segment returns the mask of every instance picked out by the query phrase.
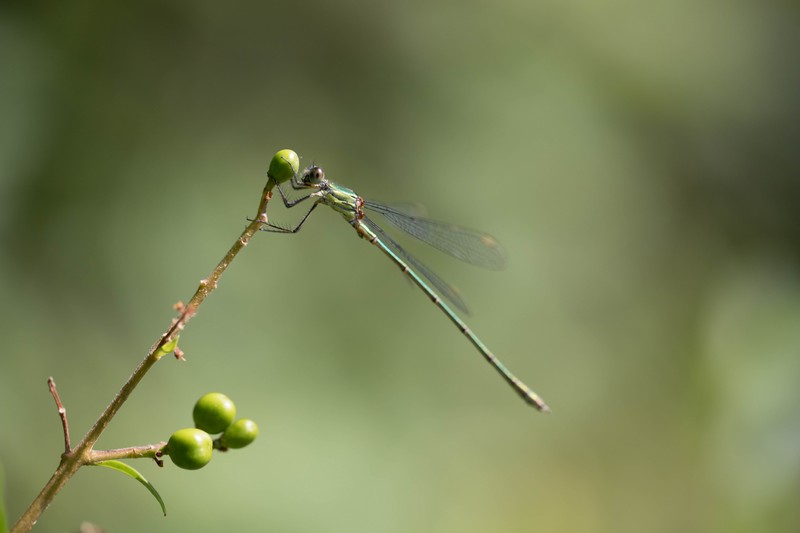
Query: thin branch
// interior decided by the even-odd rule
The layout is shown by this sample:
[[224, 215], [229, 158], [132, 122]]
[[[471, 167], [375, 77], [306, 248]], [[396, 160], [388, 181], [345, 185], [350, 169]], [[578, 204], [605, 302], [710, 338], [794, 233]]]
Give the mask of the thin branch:
[[57, 406], [59, 416], [61, 420], [63, 429], [65, 450], [64, 454], [68, 454], [71, 450], [68, 422], [65, 408], [60, 400], [53, 377], [49, 377], [47, 381], [49, 389], [54, 399]]
[[166, 446], [167, 442], [163, 441], [155, 444], [133, 447], [122, 448], [109, 450], [91, 450], [88, 461], [84, 464], [94, 464], [101, 461], [125, 459], [156, 458], [158, 453]]
[[12, 528], [9, 533], [22, 533], [30, 530], [56, 495], [79, 468], [91, 462], [93, 446], [113, 418], [148, 371], [165, 354], [161, 349], [173, 341], [184, 328], [186, 324], [196, 313], [199, 307], [217, 286], [219, 279], [236, 256], [249, 242], [262, 226], [268, 222], [266, 211], [267, 205], [271, 197], [275, 182], [270, 176], [261, 196], [257, 214], [208, 277], [201, 281], [197, 290], [187, 305], [180, 311], [179, 315], [159, 338], [88, 432], [75, 447], [63, 455], [61, 463], [42, 490]]

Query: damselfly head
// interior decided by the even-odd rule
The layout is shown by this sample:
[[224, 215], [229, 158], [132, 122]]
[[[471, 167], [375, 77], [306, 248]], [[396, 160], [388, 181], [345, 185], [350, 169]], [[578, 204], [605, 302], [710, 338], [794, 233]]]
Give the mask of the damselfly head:
[[311, 165], [304, 170], [302, 178], [302, 182], [306, 185], [318, 185], [325, 181], [325, 175], [323, 169], [320, 167], [315, 165]]

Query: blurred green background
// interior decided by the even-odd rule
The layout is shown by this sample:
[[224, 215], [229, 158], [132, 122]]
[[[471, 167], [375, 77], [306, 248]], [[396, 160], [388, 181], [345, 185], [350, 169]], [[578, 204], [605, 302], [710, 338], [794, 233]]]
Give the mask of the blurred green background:
[[[290, 147], [369, 199], [424, 203], [433, 217], [491, 231], [505, 244], [511, 263], [502, 273], [480, 271], [420, 247], [411, 248], [439, 274], [461, 288], [474, 313], [466, 321], [501, 358], [552, 405], [553, 415], [539, 415], [520, 401], [432, 304], [333, 212], [319, 210], [296, 237], [260, 234], [238, 258], [182, 337], [187, 363], [165, 359], [150, 373], [97, 444], [102, 449], [155, 442], [191, 423], [191, 405], [205, 391], [224, 391], [237, 402], [239, 414], [259, 421], [262, 437], [250, 448], [219, 456], [197, 473], [134, 462], [160, 491], [169, 506], [165, 519], [143, 487], [107, 469], [82, 469], [43, 516], [37, 532], [75, 531], [85, 519], [113, 531], [449, 532], [542, 531], [550, 532], [799, 531], [800, 518], [800, 97], [798, 5], [786, 1], [657, 0], [653, 1], [193, 2], [162, 0], [137, 2], [5, 2], [0, 9], [0, 458], [6, 471], [8, 514], [14, 521], [50, 476], [62, 451], [61, 428], [44, 380], [54, 375], [70, 418], [73, 440], [78, 441], [174, 315], [172, 303], [188, 299], [254, 214], [272, 153]], [[290, 224], [300, 215], [272, 205], [274, 219]]]

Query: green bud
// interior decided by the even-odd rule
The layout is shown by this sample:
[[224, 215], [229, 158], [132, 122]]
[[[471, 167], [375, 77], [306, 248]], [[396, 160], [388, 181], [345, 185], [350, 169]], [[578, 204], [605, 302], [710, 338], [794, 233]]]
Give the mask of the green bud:
[[175, 432], [170, 438], [167, 445], [164, 449], [164, 454], [169, 455], [173, 463], [180, 468], [190, 470], [195, 470], [203, 467], [211, 460], [213, 449], [213, 442], [209, 434], [204, 431], [193, 428], [186, 428]]
[[171, 341], [167, 343], [160, 347], [155, 355], [156, 358], [159, 359], [165, 355], [171, 353], [176, 350], [180, 336], [176, 335]]
[[202, 396], [196, 403], [193, 410], [193, 417], [196, 427], [209, 433], [214, 434], [221, 433], [235, 420], [236, 408], [232, 400], [224, 394], [214, 392]]
[[227, 428], [219, 440], [221, 445], [226, 448], [236, 449], [245, 447], [254, 441], [258, 434], [258, 427], [254, 421], [247, 419], [239, 419]]
[[295, 152], [289, 149], [285, 149], [277, 152], [273, 157], [269, 165], [268, 176], [278, 183], [291, 179], [299, 170], [299, 157]]

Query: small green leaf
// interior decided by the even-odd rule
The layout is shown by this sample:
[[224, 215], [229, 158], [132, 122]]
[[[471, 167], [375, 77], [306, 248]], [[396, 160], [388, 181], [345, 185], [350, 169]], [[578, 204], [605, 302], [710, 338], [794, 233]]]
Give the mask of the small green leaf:
[[135, 479], [144, 485], [157, 500], [161, 507], [164, 515], [166, 516], [166, 510], [164, 502], [157, 491], [137, 470], [125, 463], [115, 460], [107, 460], [94, 463], [95, 466], [104, 466], [121, 472]]
[[173, 352], [177, 347], [180, 335], [176, 335], [171, 341], [165, 344], [159, 348], [156, 354], [156, 358], [159, 359], [166, 355]]

